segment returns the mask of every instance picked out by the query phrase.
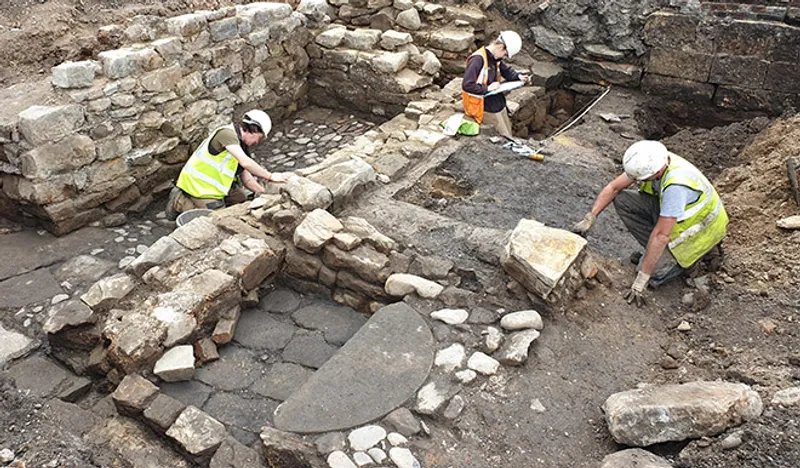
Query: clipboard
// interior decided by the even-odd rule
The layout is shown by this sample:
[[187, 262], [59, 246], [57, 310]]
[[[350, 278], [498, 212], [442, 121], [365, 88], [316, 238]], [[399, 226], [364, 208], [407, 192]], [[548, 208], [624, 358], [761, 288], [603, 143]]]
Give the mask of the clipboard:
[[523, 81], [520, 80], [516, 81], [509, 81], [501, 83], [497, 89], [486, 94], [483, 96], [490, 96], [503, 93], [506, 93], [519, 88], [527, 84]]

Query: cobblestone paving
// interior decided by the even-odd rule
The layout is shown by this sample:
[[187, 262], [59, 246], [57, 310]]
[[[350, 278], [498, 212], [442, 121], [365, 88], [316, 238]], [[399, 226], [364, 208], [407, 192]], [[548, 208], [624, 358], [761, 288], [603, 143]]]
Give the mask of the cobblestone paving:
[[271, 171], [284, 172], [306, 167], [321, 162], [331, 153], [347, 145], [360, 135], [373, 128], [377, 124], [340, 111], [318, 107], [308, 107], [298, 112], [274, 126], [269, 139], [258, 146], [255, 150], [255, 160]]
[[161, 391], [186, 404], [195, 405], [226, 425], [230, 434], [247, 446], [257, 441], [260, 427], [273, 421], [273, 411], [296, 390], [350, 338], [367, 321], [367, 317], [350, 308], [337, 304], [326, 298], [304, 295], [288, 289], [278, 288], [265, 295], [258, 306], [244, 310], [238, 323], [233, 342], [219, 347], [220, 359], [197, 369], [193, 381], [161, 384]]

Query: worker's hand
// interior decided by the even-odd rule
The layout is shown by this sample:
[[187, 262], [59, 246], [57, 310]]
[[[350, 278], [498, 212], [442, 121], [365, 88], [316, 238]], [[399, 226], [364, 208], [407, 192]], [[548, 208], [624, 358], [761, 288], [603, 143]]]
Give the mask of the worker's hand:
[[283, 173], [273, 172], [270, 178], [270, 182], [283, 183], [288, 181], [294, 175], [290, 173]]
[[530, 75], [523, 74], [519, 74], [518, 76], [520, 80], [528, 84], [530, 83]]
[[490, 92], [498, 89], [500, 85], [500, 83], [495, 81], [495, 82], [492, 83], [488, 85], [488, 91]]
[[585, 237], [594, 224], [596, 219], [596, 216], [590, 212], [588, 212], [581, 221], [573, 225], [571, 229], [572, 232], [580, 235]]
[[644, 292], [650, 279], [650, 275], [641, 271], [639, 271], [630, 289], [625, 293], [624, 297], [628, 304], [635, 303], [637, 307], [642, 307], [646, 305], [646, 301], [644, 296]]

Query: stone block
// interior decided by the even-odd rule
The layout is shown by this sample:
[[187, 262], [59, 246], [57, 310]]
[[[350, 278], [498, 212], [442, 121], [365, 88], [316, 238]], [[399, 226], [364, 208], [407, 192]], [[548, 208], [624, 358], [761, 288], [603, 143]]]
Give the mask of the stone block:
[[755, 111], [766, 112], [774, 116], [781, 114], [785, 108], [794, 104], [796, 106], [800, 101], [796, 94], [779, 93], [761, 89], [750, 89], [727, 86], [719, 86], [714, 96], [714, 105], [731, 110], [746, 111]]
[[713, 41], [698, 31], [699, 18], [695, 16], [676, 14], [665, 12], [657, 12], [648, 16], [644, 29], [644, 40], [647, 45], [661, 48], [709, 54], [714, 52]]
[[284, 432], [268, 426], [264, 426], [261, 431], [260, 437], [263, 447], [263, 456], [276, 466], [285, 467], [291, 467], [295, 466], [300, 467], [319, 465], [319, 457], [313, 444], [292, 433]]
[[83, 325], [93, 323], [95, 317], [93, 311], [87, 305], [80, 301], [72, 299], [57, 304], [49, 311], [47, 319], [43, 327], [43, 331], [49, 334], [56, 334], [66, 329]]
[[701, 381], [677, 385], [652, 386], [617, 393], [609, 397], [602, 407], [611, 434], [618, 443], [631, 446], [647, 446], [658, 443], [714, 436], [723, 432], [727, 429], [755, 419], [761, 415], [763, 406], [760, 396], [747, 385], [724, 382], [706, 382]]
[[211, 269], [194, 276], [182, 283], [175, 289], [175, 293], [182, 293], [198, 295], [204, 300], [199, 308], [192, 311], [191, 315], [195, 316], [199, 324], [216, 321], [220, 314], [238, 305], [241, 295], [239, 291], [237, 281], [231, 276], [219, 270]]
[[84, 112], [82, 106], [78, 105], [52, 106], [42, 106], [34, 105], [19, 113], [19, 129], [22, 136], [33, 145], [39, 145], [53, 143], [68, 135], [75, 133], [84, 124]]
[[233, 339], [235, 332], [241, 313], [241, 309], [237, 306], [225, 312], [216, 325], [212, 335], [213, 342], [217, 344], [227, 344]]
[[91, 163], [96, 157], [94, 141], [89, 137], [84, 135], [72, 135], [66, 137], [58, 143], [45, 144], [23, 154], [21, 158], [22, 174], [30, 179], [45, 179], [56, 174], [73, 170]]
[[381, 34], [380, 46], [387, 50], [394, 50], [399, 47], [413, 42], [413, 37], [409, 33], [397, 31], [390, 29]]
[[653, 48], [650, 52], [650, 57], [646, 69], [647, 73], [654, 73], [660, 75], [670, 76], [695, 81], [704, 82], [708, 80], [711, 67], [714, 57], [708, 54], [704, 54], [657, 48]]
[[260, 453], [253, 449], [240, 443], [235, 439], [229, 436], [216, 451], [209, 464], [209, 468], [263, 468], [265, 466]]
[[[523, 219], [514, 229], [501, 255], [501, 265], [507, 273], [521, 284], [531, 293], [547, 300], [557, 288], [567, 287], [562, 281], [569, 276], [569, 270], [576, 268], [575, 263], [580, 256], [587, 243], [582, 237], [564, 230], [550, 228], [536, 221]], [[560, 291], [555, 295], [561, 295]]]
[[198, 362], [201, 364], [218, 360], [219, 356], [218, 350], [215, 342], [210, 338], [203, 338], [194, 343], [194, 353]]
[[227, 250], [218, 264], [219, 269], [239, 278], [242, 289], [246, 291], [256, 288], [268, 277], [280, 269], [283, 261], [283, 251], [276, 252], [271, 249], [267, 242], [261, 239], [248, 238], [243, 240], [239, 239], [226, 239], [223, 243], [231, 247], [226, 249], [221, 245], [222, 250]]
[[344, 228], [341, 222], [328, 212], [322, 209], [316, 209], [308, 214], [296, 229], [293, 236], [294, 245], [300, 249], [312, 254], [317, 252], [332, 238], [335, 233], [340, 231]]
[[135, 284], [131, 277], [125, 274], [120, 274], [102, 279], [92, 285], [86, 293], [81, 296], [81, 300], [94, 310], [105, 309], [114, 305], [134, 289]]
[[[376, 177], [375, 173], [372, 167], [360, 158], [355, 158], [351, 160], [332, 165], [320, 171], [310, 175], [307, 178], [326, 187], [332, 193], [334, 205], [344, 203], [358, 188], [374, 181]], [[411, 71], [407, 69], [403, 71]]]
[[305, 211], [312, 211], [318, 209], [327, 209], [333, 202], [333, 197], [330, 191], [323, 185], [302, 177], [296, 177], [286, 183], [284, 189], [293, 201], [297, 203]]
[[180, 414], [187, 406], [183, 403], [171, 397], [159, 392], [155, 398], [144, 410], [143, 414], [146, 420], [155, 426], [161, 432], [165, 432], [177, 419]]
[[776, 25], [770, 52], [765, 58], [770, 61], [800, 63], [800, 50], [797, 46], [800, 42], [800, 27], [784, 25]]
[[648, 451], [641, 449], [626, 449], [611, 454], [604, 457], [600, 468], [670, 468], [674, 466], [671, 462]]
[[435, 298], [443, 291], [444, 287], [430, 280], [413, 275], [399, 273], [390, 275], [387, 279], [384, 287], [387, 294], [397, 297], [401, 297], [416, 292], [420, 297], [427, 298]]
[[170, 235], [175, 241], [186, 249], [195, 250], [217, 243], [221, 237], [221, 232], [213, 222], [206, 217], [200, 217], [194, 219], [188, 223], [174, 230]]
[[364, 280], [349, 271], [344, 270], [337, 273], [336, 285], [342, 288], [365, 296], [371, 299], [381, 301], [385, 301], [389, 298], [381, 284], [375, 284]]
[[760, 88], [763, 86], [769, 63], [756, 57], [747, 57], [719, 55], [715, 57], [708, 80], [710, 83], [734, 85], [738, 87], [749, 88]]
[[290, 17], [293, 12], [291, 5], [282, 3], [272, 3], [260, 2], [250, 4], [237, 6], [236, 11], [238, 16], [250, 16], [253, 20], [254, 28], [261, 28], [276, 24], [282, 20]]
[[159, 39], [152, 42], [152, 47], [163, 57], [169, 57], [177, 55], [182, 52], [182, 44], [179, 38], [175, 37], [169, 37], [167, 38]]
[[315, 43], [327, 49], [333, 49], [339, 47], [343, 42], [347, 29], [342, 27], [334, 27], [336, 28], [331, 28], [322, 32], [315, 37]]
[[4, 365], [8, 362], [24, 354], [33, 347], [34, 341], [24, 335], [12, 330], [8, 330], [0, 323], [0, 366]]
[[189, 454], [195, 457], [210, 457], [214, 452], [227, 437], [227, 433], [224, 425], [212, 417], [193, 406], [188, 406], [178, 417], [173, 425], [167, 430], [166, 435], [174, 440]]
[[171, 34], [184, 37], [189, 37], [197, 35], [206, 29], [207, 21], [206, 15], [201, 13], [193, 13], [170, 18], [166, 20], [167, 28]]
[[352, 233], [381, 252], [388, 255], [395, 247], [396, 244], [394, 240], [382, 234], [373, 226], [364, 219], [359, 217], [350, 216], [340, 219], [346, 232]]
[[98, 65], [91, 61], [72, 62], [68, 61], [52, 68], [52, 82], [56, 87], [66, 89], [91, 87], [94, 81], [95, 71]]
[[139, 375], [133, 374], [125, 376], [122, 381], [111, 395], [116, 407], [121, 414], [138, 415], [155, 399], [159, 389], [152, 383]]
[[534, 26], [531, 30], [533, 33], [536, 46], [557, 57], [564, 58], [568, 58], [573, 54], [575, 47], [573, 40], [567, 36], [561, 35], [543, 26]]
[[714, 95], [715, 88], [713, 84], [701, 83], [672, 77], [668, 77], [652, 74], [646, 74], [642, 81], [642, 90], [646, 93], [652, 95], [673, 97], [680, 96], [682, 101], [705, 103], [709, 103]]
[[180, 65], [176, 64], [173, 66], [153, 71], [145, 74], [140, 78], [140, 82], [143, 88], [147, 91], [160, 93], [165, 92], [172, 91], [178, 82], [181, 80], [182, 76]]
[[212, 41], [217, 42], [233, 39], [237, 37], [239, 33], [238, 28], [238, 21], [236, 17], [231, 17], [208, 23]]
[[161, 379], [168, 382], [184, 381], [191, 380], [194, 375], [195, 362], [193, 345], [181, 345], [168, 350], [156, 363], [153, 372]]
[[309, 254], [297, 248], [291, 247], [287, 250], [286, 261], [286, 272], [290, 275], [301, 278], [305, 278], [313, 280], [316, 279], [322, 267], [322, 261], [318, 256]]
[[462, 52], [474, 48], [475, 42], [475, 36], [471, 31], [459, 29], [436, 29], [431, 35], [429, 39], [429, 45], [435, 48], [452, 52]]
[[157, 68], [163, 61], [153, 49], [146, 48], [140, 49], [126, 48], [106, 51], [98, 53], [98, 57], [101, 61], [104, 75], [110, 79], [120, 79], [140, 72]]
[[631, 87], [638, 87], [642, 74], [641, 68], [633, 65], [621, 64], [606, 62], [593, 61], [581, 58], [575, 58], [570, 66], [570, 76], [574, 79], [581, 82], [596, 83], [608, 83]]
[[800, 64], [796, 63], [778, 62], [774, 62], [769, 65], [763, 88], [770, 90], [788, 93], [800, 93]]
[[145, 253], [141, 255], [125, 269], [140, 278], [146, 271], [155, 266], [161, 265], [165, 265], [183, 256], [187, 253], [187, 249], [185, 248], [172, 237], [165, 236], [156, 241]]
[[405, 29], [413, 31], [419, 30], [422, 24], [418, 11], [414, 8], [408, 8], [398, 14], [395, 20], [398, 25]]
[[766, 58], [770, 56], [775, 35], [782, 28], [777, 23], [745, 20], [735, 20], [729, 23], [721, 24], [716, 28], [715, 49], [716, 53], [737, 56], [752, 56]]
[[358, 50], [371, 50], [375, 49], [381, 37], [381, 31], [373, 29], [357, 29], [351, 31], [349, 30], [345, 32], [343, 40], [343, 45], [348, 48]]
[[409, 68], [405, 68], [398, 73], [394, 78], [394, 86], [398, 92], [405, 94], [426, 87], [432, 83], [432, 78], [428, 76], [422, 76]]
[[337, 270], [348, 269], [353, 271], [360, 277], [366, 281], [374, 283], [381, 284], [388, 278], [387, 268], [389, 265], [389, 260], [387, 256], [366, 245], [362, 245], [355, 249], [349, 252], [343, 251], [330, 244], [324, 247], [323, 261], [327, 267]]
[[393, 74], [398, 72], [405, 67], [408, 62], [409, 54], [405, 51], [400, 52], [385, 52], [376, 55], [371, 62], [371, 65], [374, 70], [379, 73]]
[[130, 135], [124, 135], [118, 137], [96, 142], [95, 149], [98, 160], [103, 161], [119, 158], [121, 158], [130, 152], [132, 148], [132, 141]]

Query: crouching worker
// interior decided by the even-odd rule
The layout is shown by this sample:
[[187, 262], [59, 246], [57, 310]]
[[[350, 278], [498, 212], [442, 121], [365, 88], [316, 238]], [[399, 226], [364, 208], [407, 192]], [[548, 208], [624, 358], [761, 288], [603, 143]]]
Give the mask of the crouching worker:
[[520, 52], [522, 45], [521, 37], [514, 31], [502, 31], [492, 43], [475, 51], [467, 60], [462, 83], [462, 96], [465, 114], [473, 119], [478, 123], [485, 123], [494, 127], [500, 135], [512, 138], [512, 126], [506, 106], [506, 99], [503, 93], [493, 94], [486, 97], [487, 93], [497, 90], [502, 80], [530, 82], [528, 76], [520, 74], [511, 67], [503, 62], [504, 57], [511, 57]]
[[262, 110], [251, 110], [244, 114], [241, 123], [236, 123], [216, 129], [196, 149], [183, 168], [173, 189], [170, 194], [165, 212], [168, 219], [175, 220], [179, 214], [185, 211], [198, 208], [216, 209], [246, 201], [247, 197], [242, 185], [256, 194], [264, 193], [264, 188], [255, 177], [274, 182], [285, 182], [288, 178], [287, 174], [272, 173], [263, 168], [251, 158], [251, 149], [265, 139], [271, 129], [271, 118]]
[[[590, 212], [571, 229], [584, 237], [594, 223], [597, 216], [612, 202], [623, 223], [640, 244], [647, 249], [638, 263], [638, 273], [625, 298], [641, 307], [644, 303], [644, 293], [648, 284], [656, 287], [678, 277], [707, 254], [720, 254], [720, 244], [726, 234], [728, 217], [718, 194], [706, 177], [693, 165], [684, 159], [668, 151], [664, 145], [655, 141], [640, 141], [630, 146], [623, 157], [624, 173], [609, 183], [598, 196]], [[638, 190], [626, 190], [635, 183], [639, 184]]]

